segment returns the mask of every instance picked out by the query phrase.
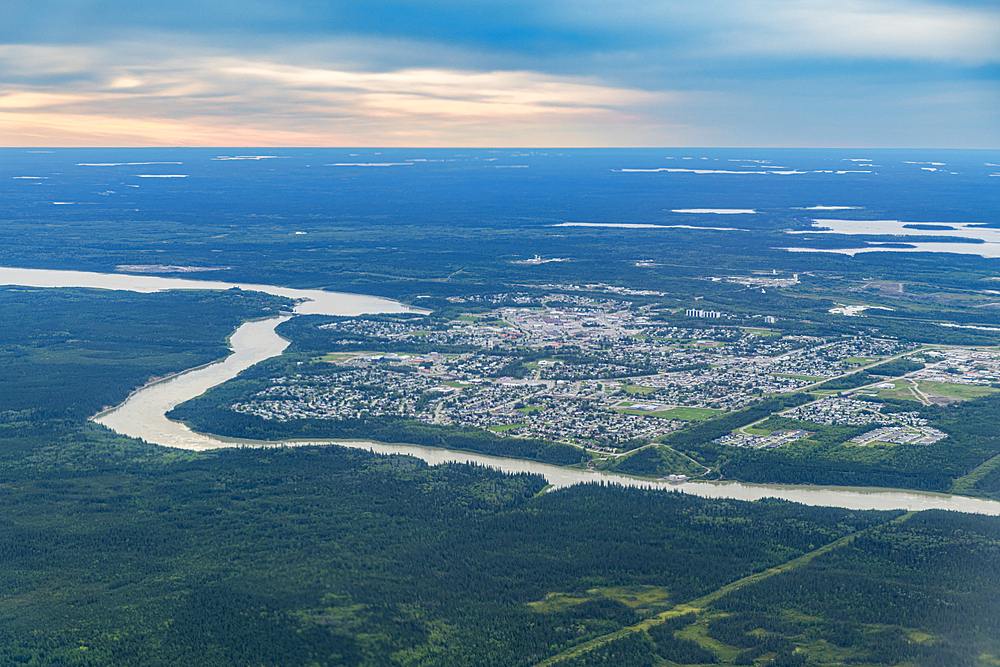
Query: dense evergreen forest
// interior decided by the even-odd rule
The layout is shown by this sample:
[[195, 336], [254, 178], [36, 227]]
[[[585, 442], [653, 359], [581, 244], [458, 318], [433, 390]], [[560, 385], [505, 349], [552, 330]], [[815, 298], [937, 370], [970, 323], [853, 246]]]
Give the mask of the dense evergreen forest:
[[[61, 445], [27, 457], [4, 456], [0, 562], [4, 614], [0, 621], [0, 661], [10, 665], [529, 665], [566, 654], [557, 664], [839, 664], [852, 656], [865, 664], [974, 664], [978, 655], [1000, 651], [996, 629], [1000, 552], [996, 519], [925, 513], [896, 524], [900, 512], [860, 512], [771, 501], [707, 500], [681, 494], [593, 484], [540, 494], [545, 480], [465, 465], [428, 466], [420, 461], [328, 446], [170, 454], [160, 448], [92, 432], [64, 437]], [[842, 545], [796, 569], [741, 587], [738, 582], [837, 542]], [[698, 612], [672, 621], [671, 610], [686, 603]], [[698, 601], [735, 582], [737, 587], [708, 604]]]
[[861, 664], [926, 664], [955, 666], [987, 664], [997, 657], [1000, 610], [1000, 571], [998, 523], [995, 519], [928, 510], [900, 523], [888, 523], [782, 577], [777, 577], [766, 586], [748, 587], [721, 598], [712, 608], [722, 614], [707, 623], [708, 635], [742, 649], [748, 659], [775, 649], [781, 654], [809, 645], [808, 654], [827, 660], [838, 654]]
[[243, 320], [274, 315], [289, 301], [261, 293], [237, 290], [219, 291], [175, 291], [147, 294], [118, 291], [2, 287], [0, 291], [0, 379], [0, 420], [7, 425], [27, 420], [52, 419], [84, 420], [105, 407], [119, 404], [131, 391], [153, 379], [227, 357], [229, 351], [225, 340]]
[[[737, 450], [707, 441], [687, 439], [683, 431], [676, 435], [686, 439], [675, 444], [677, 449], [715, 467], [726, 477], [761, 483], [775, 482], [854, 486], [881, 486], [946, 492], [956, 490], [966, 494], [1000, 498], [1000, 475], [989, 465], [973, 478], [967, 476], [980, 465], [990, 461], [1000, 453], [1000, 437], [996, 429], [1000, 406], [1000, 397], [988, 396], [946, 406], [921, 406], [908, 402], [896, 409], [920, 408], [920, 413], [950, 436], [930, 446], [906, 445], [891, 447], [850, 447], [840, 445], [861, 430], [844, 427], [827, 427], [811, 437], [772, 451]], [[772, 426], [788, 428], [817, 427], [799, 422], [772, 419]], [[668, 437], [666, 442], [673, 444], [674, 440]]]

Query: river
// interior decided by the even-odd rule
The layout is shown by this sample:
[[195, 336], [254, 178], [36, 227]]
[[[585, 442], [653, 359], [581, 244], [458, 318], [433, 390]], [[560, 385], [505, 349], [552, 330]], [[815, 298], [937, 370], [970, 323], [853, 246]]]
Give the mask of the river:
[[[734, 482], [689, 482], [682, 484], [638, 479], [622, 475], [564, 468], [541, 463], [410, 445], [377, 443], [366, 441], [302, 441], [279, 443], [224, 438], [195, 433], [183, 425], [166, 419], [165, 415], [171, 408], [229, 379], [254, 364], [281, 353], [288, 343], [275, 333], [275, 327], [287, 317], [245, 323], [235, 331], [230, 340], [234, 353], [224, 360], [148, 385], [132, 394], [122, 405], [95, 416], [94, 420], [119, 433], [169, 447], [198, 450], [238, 446], [270, 446], [312, 444], [332, 444], [414, 456], [433, 465], [449, 461], [472, 462], [510, 472], [540, 473], [556, 488], [579, 483], [600, 481], [644, 488], [662, 488], [707, 497], [749, 500], [772, 497], [813, 505], [854, 509], [907, 510], [941, 509], [1000, 516], [1000, 502], [942, 494], [878, 488], [743, 484]], [[157, 276], [0, 268], [0, 284], [40, 287], [83, 287], [148, 292], [172, 289], [228, 289], [234, 286], [303, 300], [294, 309], [299, 314], [350, 315], [379, 312], [415, 312], [412, 308], [393, 301], [370, 296], [268, 286], [168, 278]]]

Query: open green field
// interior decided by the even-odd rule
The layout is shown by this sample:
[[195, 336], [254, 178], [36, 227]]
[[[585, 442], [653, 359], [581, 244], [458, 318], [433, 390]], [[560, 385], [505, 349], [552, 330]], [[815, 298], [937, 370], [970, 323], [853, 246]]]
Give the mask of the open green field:
[[898, 381], [893, 383], [896, 387], [893, 389], [884, 389], [878, 390], [878, 398], [887, 399], [918, 400], [918, 397], [911, 391], [911, 387], [907, 382]]
[[668, 418], [685, 421], [700, 421], [709, 419], [726, 411], [721, 410], [706, 408], [681, 407], [677, 407], [661, 413]]
[[617, 409], [618, 412], [640, 416], [661, 418], [684, 421], [699, 421], [706, 420], [725, 411], [719, 410], [705, 408], [681, 407], [677, 407], [666, 410], [658, 411], [650, 411], [623, 409]]
[[939, 396], [954, 397], [964, 399], [971, 399], [986, 396], [997, 393], [998, 389], [988, 386], [955, 384], [938, 382], [920, 382], [920, 390], [929, 396]]
[[498, 425], [489, 426], [488, 430], [498, 433], [503, 433], [520, 428], [524, 427], [526, 425], [522, 423], [514, 423], [516, 424]]
[[[921, 382], [918, 386], [919, 390], [930, 398], [937, 397], [947, 397], [968, 400], [991, 395], [1000, 392], [1000, 390], [990, 386], [970, 385], [965, 385], [941, 382]], [[907, 383], [897, 381], [895, 389], [888, 389], [878, 390], [878, 398], [887, 399], [918, 400]]]
[[650, 394], [656, 392], [656, 388], [651, 387], [647, 387], [636, 385], [628, 385], [624, 387], [626, 394]]
[[359, 353], [331, 353], [319, 357], [318, 361], [331, 362], [335, 363], [347, 360], [359, 355]]
[[657, 611], [670, 602], [670, 591], [664, 587], [638, 585], [628, 586], [602, 587], [589, 589], [582, 593], [548, 593], [543, 599], [526, 603], [529, 607], [540, 613], [563, 613], [577, 605], [596, 600], [614, 600], [634, 610], [643, 612], [647, 614]]
[[871, 358], [865, 357], [848, 357], [843, 360], [844, 362], [849, 363], [855, 363], [865, 365], [881, 361], [880, 357]]

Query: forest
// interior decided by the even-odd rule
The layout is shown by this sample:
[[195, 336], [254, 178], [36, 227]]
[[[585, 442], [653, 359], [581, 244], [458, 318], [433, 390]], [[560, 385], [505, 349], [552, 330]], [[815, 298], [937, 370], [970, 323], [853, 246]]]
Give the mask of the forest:
[[[89, 461], [72, 469], [55, 465], [56, 453], [5, 463], [0, 547], [5, 615], [0, 630], [6, 658], [30, 664], [276, 664], [530, 664], [630, 625], [844, 537], [883, 525], [900, 513], [862, 512], [771, 502], [710, 501], [679, 494], [601, 486], [581, 486], [539, 495], [546, 482], [533, 476], [509, 476], [468, 465], [430, 466], [405, 457], [386, 457], [336, 447], [241, 450], [167, 456], [159, 448], [138, 446], [149, 459], [124, 457], [105, 436], [94, 434], [69, 446], [89, 448]], [[938, 632], [934, 617], [917, 626]]]
[[[863, 430], [846, 427], [822, 428], [814, 435], [776, 450], [762, 451], [737, 450], [703, 440], [677, 443], [677, 449], [713, 466], [724, 476], [751, 482], [782, 482], [850, 486], [882, 486], [946, 492], [959, 490], [967, 495], [1000, 498], [1000, 477], [993, 471], [994, 459], [1000, 451], [1000, 440], [995, 427], [1000, 410], [1000, 401], [995, 395], [946, 406], [921, 407], [920, 414], [949, 434], [948, 438], [928, 446], [848, 447], [840, 444]], [[774, 427], [817, 428], [804, 423], [792, 423], [773, 422]], [[911, 403], [901, 408], [910, 409], [916, 407]], [[980, 467], [979, 474], [970, 475]]]
[[100, 410], [121, 403], [131, 391], [148, 381], [226, 357], [230, 353], [226, 341], [237, 325], [250, 318], [273, 316], [289, 301], [257, 292], [237, 290], [219, 291], [176, 291], [148, 294], [117, 291], [0, 287], [0, 373], [0, 423], [7, 425], [25, 420], [54, 419], [85, 420]]
[[[5, 612], [0, 621], [0, 662], [37, 665], [532, 665], [553, 657], [557, 664], [867, 664], [975, 664], [978, 655], [1000, 651], [996, 633], [999, 529], [995, 518], [929, 512], [918, 515], [808, 507], [780, 501], [705, 500], [683, 494], [590, 484], [542, 494], [544, 479], [455, 464], [432, 467], [413, 459], [331, 447], [235, 449], [202, 454], [178, 453], [89, 430], [64, 436], [59, 446], [3, 460], [0, 532], [0, 586]], [[762, 582], [756, 578], [832, 545], [832, 550]], [[686, 605], [697, 612], [673, 618]]]

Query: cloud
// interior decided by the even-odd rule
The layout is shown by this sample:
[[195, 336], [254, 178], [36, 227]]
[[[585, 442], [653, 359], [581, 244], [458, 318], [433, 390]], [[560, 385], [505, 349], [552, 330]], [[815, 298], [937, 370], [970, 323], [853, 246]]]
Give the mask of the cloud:
[[[132, 50], [128, 45], [105, 52], [103, 59], [91, 54], [91, 69], [78, 72], [75, 79], [52, 86], [10, 86], [0, 92], [0, 128], [19, 145], [36, 145], [45, 136], [61, 144], [151, 143], [173, 145], [197, 145], [206, 141], [215, 145], [474, 144], [499, 142], [517, 144], [517, 136], [552, 136], [552, 143], [594, 141], [605, 127], [613, 129], [601, 143], [640, 143], [641, 132], [662, 132], [666, 125], [642, 111], [661, 107], [675, 99], [671, 94], [612, 86], [592, 78], [559, 76], [529, 71], [470, 71], [436, 68], [402, 69], [387, 71], [357, 71], [219, 54], [175, 54], [174, 58], [124, 65], [114, 63], [118, 55]], [[57, 54], [46, 53], [43, 62], [63, 62]]]
[[1000, 12], [971, 9], [944, 5], [898, 0], [755, 0], [743, 3], [745, 12], [734, 15], [728, 30], [721, 31], [716, 37], [716, 45], [732, 44], [733, 51], [786, 57], [793, 54], [820, 57], [894, 59], [925, 61], [952, 60], [976, 64], [997, 61], [1000, 57]]
[[206, 67], [251, 87], [264, 83], [283, 91], [296, 90], [311, 103], [364, 109], [379, 116], [405, 116], [425, 114], [440, 118], [466, 119], [471, 118], [492, 119], [540, 114], [573, 115], [607, 112], [616, 107], [629, 107], [660, 101], [665, 94], [617, 88], [592, 82], [525, 71], [474, 72], [428, 68], [399, 70], [387, 72], [357, 72], [256, 62], [217, 62]]
[[119, 143], [269, 145], [497, 145], [930, 145], [981, 146], [1000, 144], [996, 123], [1000, 56], [1000, 7], [992, 0], [459, 0], [179, 0], [168, 3], [139, 3], [129, 0], [8, 0], [0, 30], [0, 131], [7, 143]]
[[27, 109], [49, 107], [63, 105], [81, 101], [83, 97], [78, 95], [29, 91], [15, 92], [0, 93], [0, 109]]
[[131, 0], [9, 0], [5, 5], [6, 19], [0, 30], [0, 43], [82, 44], [115, 41], [148, 33], [199, 36], [249, 52], [257, 42], [270, 49], [276, 43], [317, 42], [355, 38], [452, 45], [505, 58], [616, 52], [641, 54], [664, 48], [701, 57], [739, 53], [797, 57], [803, 55], [844, 58], [895, 58], [995, 63], [1000, 57], [1000, 7], [991, 1], [905, 0], [462, 0], [214, 0], [174, 0], [169, 3], [138, 3]]

